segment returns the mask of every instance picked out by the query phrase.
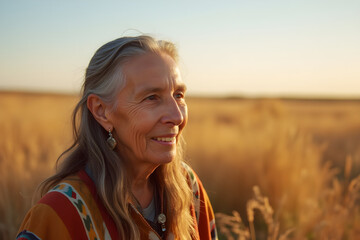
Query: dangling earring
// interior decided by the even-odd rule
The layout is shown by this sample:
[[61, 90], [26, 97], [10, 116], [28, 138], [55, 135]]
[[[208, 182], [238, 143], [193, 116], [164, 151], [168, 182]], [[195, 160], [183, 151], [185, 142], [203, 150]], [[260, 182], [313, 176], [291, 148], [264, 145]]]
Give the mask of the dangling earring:
[[109, 131], [109, 136], [107, 140], [107, 142], [110, 148], [113, 150], [117, 144], [116, 140], [114, 139], [116, 138], [113, 138], [110, 128], [109, 127], [108, 133]]

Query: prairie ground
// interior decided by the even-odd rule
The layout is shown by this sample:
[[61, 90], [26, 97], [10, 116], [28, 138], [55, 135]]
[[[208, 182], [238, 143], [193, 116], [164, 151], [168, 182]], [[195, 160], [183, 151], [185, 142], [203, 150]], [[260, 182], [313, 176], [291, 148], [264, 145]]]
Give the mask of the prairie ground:
[[[184, 133], [186, 142], [186, 157], [201, 178], [208, 192], [215, 211], [228, 215], [219, 215], [218, 224], [222, 239], [251, 239], [249, 233], [261, 239], [291, 239], [331, 239], [358, 239], [360, 235], [360, 223], [359, 200], [360, 180], [356, 178], [360, 172], [360, 101], [356, 100], [249, 99], [233, 98], [194, 98], [189, 97], [187, 101], [189, 109], [189, 121]], [[56, 159], [66, 147], [70, 145], [72, 137], [70, 118], [78, 97], [70, 95], [42, 94], [2, 92], [0, 98], [0, 166], [0, 239], [13, 239], [25, 213], [31, 205], [31, 198], [37, 184], [54, 171]], [[238, 217], [231, 222], [237, 226], [229, 232], [224, 227], [231, 216]], [[289, 229], [294, 229], [287, 237], [277, 238]], [[231, 215], [233, 210], [239, 212], [242, 219], [240, 222], [237, 213]]]

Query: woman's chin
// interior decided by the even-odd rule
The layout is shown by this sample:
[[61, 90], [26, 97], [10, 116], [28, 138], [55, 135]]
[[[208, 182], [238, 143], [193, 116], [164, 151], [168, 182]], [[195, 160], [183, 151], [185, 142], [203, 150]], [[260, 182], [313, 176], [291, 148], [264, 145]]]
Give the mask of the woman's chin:
[[167, 155], [161, 157], [156, 160], [157, 164], [161, 165], [170, 163], [175, 160], [176, 156], [176, 153], [170, 153], [166, 154]]

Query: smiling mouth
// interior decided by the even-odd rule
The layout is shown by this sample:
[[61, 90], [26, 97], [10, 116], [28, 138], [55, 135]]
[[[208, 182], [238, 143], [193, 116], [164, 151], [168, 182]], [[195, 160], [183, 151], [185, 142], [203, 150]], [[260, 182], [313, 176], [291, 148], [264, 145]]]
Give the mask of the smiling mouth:
[[173, 143], [177, 142], [176, 141], [176, 137], [154, 137], [156, 138], [151, 138], [153, 139], [160, 142]]

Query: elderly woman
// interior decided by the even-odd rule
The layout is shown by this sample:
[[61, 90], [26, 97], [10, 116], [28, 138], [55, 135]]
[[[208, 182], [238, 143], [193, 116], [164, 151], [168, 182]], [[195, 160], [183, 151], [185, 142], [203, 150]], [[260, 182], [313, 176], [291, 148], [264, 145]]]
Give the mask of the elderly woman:
[[181, 133], [187, 122], [187, 106], [185, 100], [186, 87], [182, 81], [177, 64], [177, 52], [172, 42], [158, 41], [148, 36], [119, 38], [104, 45], [93, 56], [86, 71], [82, 97], [74, 110], [73, 123], [75, 140], [71, 147], [60, 156], [62, 161], [56, 174], [42, 183], [40, 190], [42, 197], [30, 210], [21, 225], [17, 239], [178, 239], [217, 239], [212, 208], [205, 190], [194, 171], [183, 162], [181, 144]]

